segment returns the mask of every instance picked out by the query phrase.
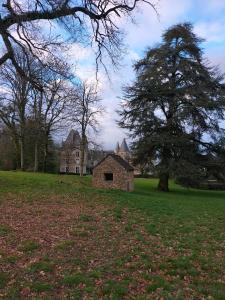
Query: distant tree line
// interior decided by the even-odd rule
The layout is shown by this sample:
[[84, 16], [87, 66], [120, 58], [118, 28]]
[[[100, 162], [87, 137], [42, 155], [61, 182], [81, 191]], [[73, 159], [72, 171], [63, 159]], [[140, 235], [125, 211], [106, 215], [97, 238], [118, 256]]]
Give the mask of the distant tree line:
[[[58, 170], [59, 148], [53, 141], [54, 134], [63, 129], [74, 126], [80, 131], [82, 140], [81, 165], [82, 166], [84, 159], [84, 152], [89, 140], [90, 129], [97, 130], [98, 121], [97, 120], [98, 115], [103, 111], [97, 91], [95, 86], [79, 80], [71, 75], [70, 68], [63, 60], [51, 61], [52, 68], [46, 67], [31, 56], [29, 60], [24, 60], [24, 54], [18, 47], [17, 60], [24, 71], [38, 83], [38, 88], [23, 77], [15, 69], [10, 61], [4, 64], [1, 69], [0, 80], [1, 87], [0, 102], [0, 120], [1, 124], [0, 139], [0, 146], [2, 150], [0, 157], [0, 168], [7, 169], [17, 169], [34, 171], [55, 172]], [[8, 146], [4, 150], [4, 143]], [[50, 59], [46, 56], [45, 60]]]

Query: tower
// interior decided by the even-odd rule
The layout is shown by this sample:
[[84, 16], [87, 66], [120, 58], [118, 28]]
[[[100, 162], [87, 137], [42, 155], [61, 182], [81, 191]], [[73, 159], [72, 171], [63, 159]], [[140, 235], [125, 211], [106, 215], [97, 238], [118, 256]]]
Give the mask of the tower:
[[117, 144], [114, 152], [116, 153], [114, 154], [118, 154], [120, 149], [119, 142], [117, 142]]
[[131, 154], [128, 146], [126, 142], [126, 139], [124, 138], [121, 144], [121, 145], [120, 147], [118, 142], [115, 150], [115, 153], [120, 156], [125, 160], [129, 162], [131, 159]]
[[[80, 135], [78, 131], [72, 129], [66, 139], [62, 144], [60, 159], [60, 172], [63, 173], [67, 173], [80, 174], [81, 160], [80, 162], [81, 156], [81, 139]], [[84, 154], [84, 158], [83, 173], [86, 174], [87, 172], [87, 161], [88, 151], [88, 147], [86, 144], [86, 148]]]

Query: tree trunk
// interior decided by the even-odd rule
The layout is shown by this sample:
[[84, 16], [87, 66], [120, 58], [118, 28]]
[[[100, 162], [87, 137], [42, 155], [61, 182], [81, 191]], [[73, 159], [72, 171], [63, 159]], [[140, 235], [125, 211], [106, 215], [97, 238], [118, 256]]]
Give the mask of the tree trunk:
[[34, 172], [37, 172], [38, 170], [38, 143], [36, 139], [35, 146], [35, 150], [34, 157], [35, 155], [34, 160]]
[[20, 142], [20, 167], [23, 172], [24, 170], [24, 139], [25, 138], [21, 137]]
[[159, 191], [168, 192], [169, 190], [169, 173], [170, 167], [169, 169], [170, 163], [169, 164], [170, 158], [170, 151], [167, 147], [163, 147], [161, 155], [162, 155], [162, 159], [160, 165], [159, 179], [158, 188]]
[[80, 174], [81, 178], [83, 176], [84, 160], [85, 144], [85, 136], [82, 136], [81, 147], [81, 151], [80, 166]]
[[46, 172], [47, 170], [47, 161], [48, 147], [48, 143], [46, 142], [44, 146], [44, 153], [43, 168], [43, 172]]
[[159, 178], [158, 189], [159, 191], [168, 192], [169, 190], [169, 183], [168, 185], [169, 179], [169, 174], [166, 172], [162, 172], [161, 174], [160, 172]]
[[46, 130], [45, 133], [45, 138], [44, 147], [44, 151], [43, 166], [43, 172], [46, 172], [47, 170], [47, 163], [48, 155], [49, 139], [49, 130]]
[[18, 140], [19, 139], [13, 138], [14, 142], [15, 152], [15, 157], [16, 163], [15, 167], [16, 169], [20, 168], [20, 144]]
[[84, 152], [82, 149], [81, 154], [80, 169], [80, 175], [82, 178], [83, 174], [84, 160]]

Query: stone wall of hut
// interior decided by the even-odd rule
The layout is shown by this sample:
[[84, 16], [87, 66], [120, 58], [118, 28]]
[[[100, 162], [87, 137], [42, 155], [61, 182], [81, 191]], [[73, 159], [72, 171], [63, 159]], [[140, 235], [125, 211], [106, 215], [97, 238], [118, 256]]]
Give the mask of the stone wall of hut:
[[[110, 156], [103, 161], [93, 169], [93, 175], [92, 182], [93, 186], [99, 188], [114, 189], [118, 189], [126, 191], [132, 191], [134, 187], [133, 182], [134, 174], [133, 176], [133, 171], [129, 171], [127, 170], [122, 166], [114, 159]], [[110, 177], [109, 173], [110, 174], [113, 174], [113, 180], [107, 180], [107, 176]]]

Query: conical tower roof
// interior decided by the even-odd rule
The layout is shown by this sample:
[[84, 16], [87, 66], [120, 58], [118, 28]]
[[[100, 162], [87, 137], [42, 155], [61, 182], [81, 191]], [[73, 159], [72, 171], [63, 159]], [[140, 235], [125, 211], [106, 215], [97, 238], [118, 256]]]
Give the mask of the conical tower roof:
[[124, 138], [120, 148], [121, 153], [122, 152], [129, 152], [129, 149], [127, 144], [125, 138]]
[[118, 153], [120, 149], [119, 144], [119, 143], [118, 141], [114, 152], [117, 154]]
[[79, 133], [77, 130], [71, 129], [71, 131], [70, 131], [68, 136], [65, 142], [65, 144], [70, 145], [79, 145], [80, 143], [80, 139], [81, 141]]

